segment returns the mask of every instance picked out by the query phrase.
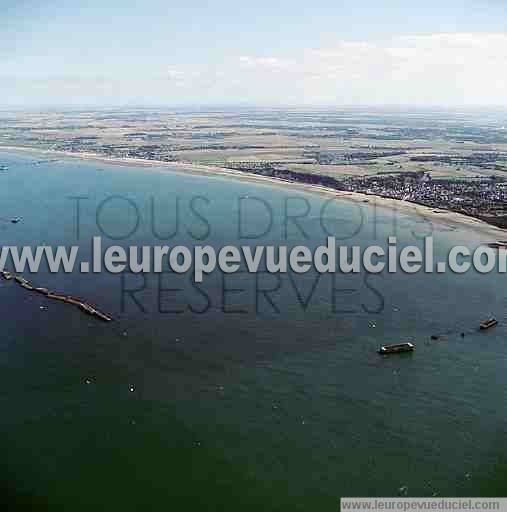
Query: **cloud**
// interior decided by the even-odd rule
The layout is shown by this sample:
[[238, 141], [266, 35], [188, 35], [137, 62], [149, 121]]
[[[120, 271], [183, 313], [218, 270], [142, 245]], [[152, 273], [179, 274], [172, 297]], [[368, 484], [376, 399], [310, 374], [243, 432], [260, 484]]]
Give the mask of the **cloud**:
[[495, 33], [440, 33], [425, 35], [408, 35], [380, 41], [340, 41], [332, 47], [308, 49], [290, 53], [273, 53], [269, 55], [244, 55], [240, 57], [226, 57], [220, 62], [187, 63], [139, 72], [132, 71], [132, 67], [108, 71], [96, 76], [75, 72], [68, 76], [47, 76], [40, 71], [37, 76], [30, 69], [22, 76], [11, 72], [9, 66], [3, 66], [0, 78], [0, 92], [4, 98], [20, 98], [24, 101], [60, 101], [63, 96], [97, 102], [114, 100], [163, 104], [256, 103], [265, 104], [340, 105], [410, 104], [417, 105], [507, 105], [507, 34]]
[[276, 72], [293, 72], [297, 67], [297, 63], [292, 61], [282, 59], [275, 57], [266, 57], [258, 58], [246, 57], [242, 56], [239, 60], [240, 65], [246, 68], [262, 68]]
[[450, 34], [418, 35], [398, 37], [382, 42], [342, 42], [331, 48], [307, 50], [288, 60], [274, 56], [258, 58], [247, 56], [239, 58], [239, 68], [256, 74], [258, 80], [280, 86], [284, 74], [286, 78], [284, 85], [290, 88], [296, 78], [307, 99], [325, 98], [339, 102], [390, 103], [450, 103], [454, 104], [467, 103], [485, 104], [506, 103], [507, 79], [507, 34], [492, 34], [456, 33]]

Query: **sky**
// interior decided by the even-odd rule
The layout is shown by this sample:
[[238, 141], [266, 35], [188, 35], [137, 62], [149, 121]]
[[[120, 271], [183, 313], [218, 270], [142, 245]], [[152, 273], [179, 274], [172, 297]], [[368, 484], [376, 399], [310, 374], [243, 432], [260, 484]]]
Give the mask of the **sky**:
[[422, 106], [507, 105], [507, 2], [503, 0], [318, 0], [254, 0], [245, 5], [231, 0], [199, 2], [192, 0], [100, 0], [50, 0], [0, 0], [0, 105], [5, 107], [58, 106], [188, 106], [229, 105], [287, 106], [410, 105]]

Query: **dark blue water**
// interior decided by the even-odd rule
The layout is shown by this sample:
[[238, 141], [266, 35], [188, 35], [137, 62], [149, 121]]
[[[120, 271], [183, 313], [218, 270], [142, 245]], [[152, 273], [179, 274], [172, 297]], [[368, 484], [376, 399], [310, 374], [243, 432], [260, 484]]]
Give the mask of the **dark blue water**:
[[[504, 495], [507, 446], [506, 416], [507, 298], [504, 275], [405, 274], [349, 275], [288, 274], [284, 276], [212, 273], [197, 287], [188, 275], [79, 274], [52, 274], [43, 269], [28, 278], [36, 284], [84, 298], [115, 318], [110, 325], [84, 315], [77, 309], [31, 294], [11, 282], [1, 281], [2, 334], [0, 338], [1, 478], [5, 498], [13, 510], [26, 504], [49, 510], [238, 510], [336, 510], [340, 496], [449, 496]], [[422, 245], [423, 235], [434, 234], [437, 260], [457, 243], [475, 247], [485, 240], [473, 232], [430, 223], [420, 217], [342, 200], [326, 204], [326, 198], [276, 187], [149, 169], [141, 169], [70, 160], [35, 164], [41, 157], [1, 152], [0, 162], [10, 168], [0, 176], [0, 232], [2, 245], [80, 245], [80, 260], [90, 259], [91, 236], [103, 236], [103, 245], [160, 245], [306, 245], [311, 248], [324, 243], [329, 231], [349, 245], [387, 245], [387, 236], [396, 235], [400, 245]], [[377, 356], [378, 345], [407, 339], [418, 345], [415, 354], [389, 358]], [[485, 334], [477, 331], [478, 321], [494, 314], [501, 324]], [[82, 197], [77, 231], [76, 196]], [[19, 225], [5, 221], [14, 216], [23, 217]], [[432, 333], [443, 337], [431, 342]]]

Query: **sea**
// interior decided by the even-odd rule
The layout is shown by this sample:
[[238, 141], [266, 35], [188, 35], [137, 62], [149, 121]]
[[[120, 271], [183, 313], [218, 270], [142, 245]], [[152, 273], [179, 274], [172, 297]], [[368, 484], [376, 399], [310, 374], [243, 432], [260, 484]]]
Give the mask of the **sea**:
[[[24, 276], [36, 285], [81, 298], [114, 317], [110, 324], [84, 314], [79, 309], [27, 291], [12, 281], [0, 280], [0, 495], [10, 510], [88, 511], [92, 510], [279, 511], [337, 511], [341, 496], [503, 496], [507, 490], [507, 291], [505, 274], [469, 272], [464, 274], [444, 273], [319, 274], [312, 269], [306, 273], [268, 274], [262, 266], [259, 273], [214, 271], [195, 284], [191, 271], [180, 275], [165, 267], [163, 273], [51, 272], [45, 267]], [[192, 175], [183, 168], [145, 168], [1, 150], [0, 159], [0, 234], [1, 246], [79, 246], [78, 261], [91, 260], [92, 237], [101, 236], [103, 246], [234, 246], [317, 247], [334, 235], [339, 246], [387, 246], [388, 237], [396, 235], [398, 246], [423, 246], [425, 236], [434, 236], [435, 259], [443, 259], [453, 245], [464, 245], [472, 249], [487, 241], [479, 232], [405, 210], [384, 207], [373, 200], [358, 202], [305, 192], [299, 189], [221, 177]], [[414, 342], [415, 352], [388, 357], [377, 354], [380, 344]], [[500, 325], [482, 333], [478, 328], [481, 319], [496, 317]]]

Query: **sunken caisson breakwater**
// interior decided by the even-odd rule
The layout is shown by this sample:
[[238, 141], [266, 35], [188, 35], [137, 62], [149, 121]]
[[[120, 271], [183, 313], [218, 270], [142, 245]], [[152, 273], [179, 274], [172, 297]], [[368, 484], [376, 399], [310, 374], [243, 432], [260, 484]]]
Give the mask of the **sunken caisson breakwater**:
[[100, 311], [95, 307], [77, 298], [71, 296], [53, 292], [46, 288], [42, 287], [36, 287], [22, 276], [14, 274], [8, 271], [3, 270], [1, 273], [5, 280], [10, 280], [14, 279], [23, 289], [44, 295], [49, 299], [56, 300], [68, 304], [76, 306], [83, 312], [107, 322], [109, 322], [113, 319], [108, 315]]

